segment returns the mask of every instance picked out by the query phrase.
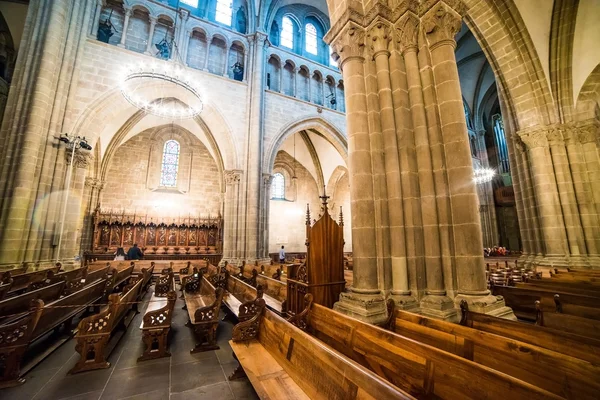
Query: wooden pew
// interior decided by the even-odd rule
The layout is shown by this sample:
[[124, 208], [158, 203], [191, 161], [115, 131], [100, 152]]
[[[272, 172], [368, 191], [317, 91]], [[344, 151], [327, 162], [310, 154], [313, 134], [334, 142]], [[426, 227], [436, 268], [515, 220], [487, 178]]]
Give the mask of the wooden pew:
[[540, 301], [535, 301], [536, 313], [536, 325], [555, 329], [598, 340], [600, 340], [600, 320], [586, 318], [573, 315], [564, 314], [558, 310], [548, 312], [544, 312], [542, 304]]
[[538, 346], [448, 322], [438, 320], [399, 310], [395, 314], [395, 332], [404, 336], [438, 348], [532, 384], [567, 399], [595, 399], [600, 390], [600, 382], [596, 379], [600, 374], [600, 367], [589, 362], [552, 351]]
[[[74, 367], [70, 370], [69, 374], [98, 369], [107, 368], [111, 365], [106, 359], [114, 348], [137, 312], [137, 308], [131, 303], [136, 301], [143, 282], [141, 279], [131, 285], [126, 286], [122, 294], [111, 294], [108, 299], [108, 305], [97, 314], [84, 318], [79, 322], [78, 331], [75, 337], [77, 343], [75, 349], [79, 354], [79, 359]], [[134, 312], [130, 313], [133, 308]]]
[[4, 273], [4, 279], [7, 277], [12, 277], [13, 283], [11, 288], [8, 294], [9, 296], [18, 294], [28, 288], [30, 284], [43, 281], [47, 279], [49, 273], [55, 274], [58, 273], [61, 267], [57, 265], [56, 267], [35, 271], [14, 276], [14, 277], [9, 273]]
[[537, 345], [556, 352], [591, 362], [592, 364], [600, 365], [600, 341], [558, 330], [526, 323], [499, 318], [475, 312], [469, 311], [466, 302], [461, 304], [462, 316], [460, 323], [461, 325], [473, 328], [478, 330], [495, 334], [527, 343]]
[[155, 284], [154, 293], [153, 297], [166, 297], [170, 292], [174, 290], [174, 274], [172, 270], [167, 270], [162, 273], [157, 279]]
[[145, 293], [146, 293], [149, 286], [152, 281], [153, 274], [155, 267], [154, 263], [151, 263], [150, 267], [148, 268], [142, 268], [138, 275], [142, 280], [142, 287], [140, 291], [141, 295], [138, 297], [142, 298]]
[[193, 276], [187, 280], [184, 292], [185, 305], [184, 307], [188, 312], [189, 316], [189, 320], [186, 325], [192, 327], [198, 339], [198, 344], [189, 352], [193, 353], [211, 350], [215, 350], [220, 348], [216, 342], [216, 332], [219, 321], [219, 312], [225, 290], [221, 288], [214, 289], [200, 273], [198, 278]]
[[231, 347], [257, 393], [261, 399], [335, 399], [339, 400], [354, 399], [412, 399], [412, 396], [380, 378], [372, 372], [346, 357], [336, 352], [289, 323], [271, 311], [266, 309], [263, 301], [261, 309], [252, 319], [240, 323], [234, 327]]
[[263, 289], [264, 297], [267, 307], [279, 314], [282, 315], [286, 313], [287, 294], [287, 284], [284, 282], [258, 274], [257, 270], [251, 270], [254, 272], [244, 274], [245, 279], [243, 280], [238, 277], [239, 273], [234, 266], [228, 265], [226, 267], [230, 275], [234, 275], [235, 278], [255, 288], [259, 283]]
[[421, 398], [462, 399], [499, 399], [503, 398], [518, 399], [544, 399], [560, 397], [533, 385], [490, 368], [423, 343], [357, 320], [314, 303], [308, 321], [308, 331], [327, 344], [366, 367], [372, 370], [391, 383], [412, 395]]
[[[0, 388], [14, 386], [24, 382], [22, 376], [29, 371], [71, 337], [71, 322], [74, 317], [102, 298], [105, 288], [105, 283], [102, 279], [92, 283], [73, 293], [44, 305], [43, 301], [38, 299], [32, 300], [33, 307], [32, 314], [22, 318], [14, 319], [9, 323], [0, 327], [0, 337], [8, 337], [5, 335], [16, 335], [20, 337], [15, 341], [5, 341], [0, 344], [0, 358], [4, 358], [9, 361], [0, 370]], [[32, 359], [21, 369], [21, 364], [24, 355], [29, 345], [43, 337], [48, 333], [64, 324], [66, 334], [46, 347], [45, 351]]]
[[170, 331], [174, 307], [177, 297], [175, 291], [170, 291], [165, 295], [157, 296], [156, 290], [149, 303], [140, 327], [142, 331], [142, 341], [145, 346], [144, 352], [137, 360], [138, 362], [153, 359], [164, 357], [170, 357], [171, 355], [168, 351], [168, 335]]
[[59, 298], [63, 292], [65, 284], [63, 280], [48, 286], [43, 287], [39, 289], [21, 294], [13, 297], [6, 298], [0, 302], [0, 322], [8, 316], [14, 314], [26, 312], [29, 308], [32, 300], [37, 299], [41, 300], [47, 303]]
[[600, 291], [590, 286], [584, 286], [554, 279], [542, 278], [544, 279], [536, 279], [530, 280], [525, 283], [517, 283], [513, 286], [524, 288], [537, 288], [545, 290], [551, 290], [559, 292], [575, 294], [596, 297], [600, 297]]
[[10, 268], [6, 270], [2, 271], [0, 271], [0, 277], [3, 277], [7, 272], [10, 273], [10, 276], [14, 276], [19, 275], [26, 273], [29, 267], [28, 265], [26, 265], [16, 268]]
[[537, 313], [535, 306], [535, 301], [540, 301], [545, 308], [550, 309], [555, 303], [555, 295], [559, 295], [561, 301], [563, 305], [563, 313], [588, 318], [598, 318], [600, 311], [600, 298], [587, 296], [535, 287], [525, 287], [493, 286], [492, 291], [494, 295], [501, 295], [505, 298], [506, 305], [512, 308], [516, 315], [520, 318], [535, 321]]
[[[263, 299], [263, 292], [260, 285], [255, 288], [238, 279], [231, 276], [225, 271], [226, 281], [214, 280], [209, 277], [208, 281], [212, 291], [220, 287], [225, 290], [222, 301], [228, 311], [227, 315], [232, 316], [237, 321], [247, 320], [256, 314], [255, 304], [257, 299]], [[223, 286], [214, 287], [213, 281], [223, 282]]]
[[0, 283], [0, 300], [3, 300], [9, 292], [13, 282], [12, 278], [9, 277], [5, 282]]

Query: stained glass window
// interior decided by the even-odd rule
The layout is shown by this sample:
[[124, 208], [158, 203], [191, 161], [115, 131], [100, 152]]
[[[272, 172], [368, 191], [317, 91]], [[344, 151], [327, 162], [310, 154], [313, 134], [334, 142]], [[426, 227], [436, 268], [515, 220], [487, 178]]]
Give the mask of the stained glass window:
[[216, 9], [215, 20], [228, 26], [231, 26], [232, 18], [232, 7], [231, 0], [217, 0]]
[[293, 49], [293, 43], [294, 33], [293, 24], [292, 20], [288, 17], [284, 16], [282, 20], [281, 40], [280, 41], [281, 45], [288, 48]]
[[181, 0], [182, 3], [189, 5], [195, 8], [199, 7], [198, 6], [198, 0]]
[[180, 144], [174, 140], [169, 140], [164, 144], [160, 186], [167, 187], [176, 187], [177, 183], [178, 166], [179, 162]]
[[305, 26], [305, 39], [306, 51], [311, 54], [316, 55], [318, 54], [317, 47], [317, 31], [314, 25], [310, 23]]
[[284, 176], [280, 173], [276, 173], [273, 178], [272, 185], [272, 198], [275, 199], [284, 199], [285, 197], [285, 180]]

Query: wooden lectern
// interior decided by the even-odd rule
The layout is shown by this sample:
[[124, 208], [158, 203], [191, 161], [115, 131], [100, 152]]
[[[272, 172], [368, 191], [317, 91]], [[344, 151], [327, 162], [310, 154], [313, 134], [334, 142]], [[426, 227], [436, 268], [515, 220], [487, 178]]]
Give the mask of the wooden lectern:
[[294, 315], [301, 312], [305, 308], [304, 297], [307, 293], [312, 294], [314, 303], [320, 304], [327, 307], [332, 308], [334, 303], [338, 301], [340, 293], [345, 289], [343, 250], [344, 246], [343, 229], [343, 214], [340, 206], [340, 220], [338, 224], [329, 214], [326, 201], [329, 197], [324, 194], [321, 198], [323, 203], [323, 216], [311, 226], [310, 208], [307, 204], [306, 223], [306, 239], [307, 255], [303, 264], [288, 266], [287, 291], [287, 314]]

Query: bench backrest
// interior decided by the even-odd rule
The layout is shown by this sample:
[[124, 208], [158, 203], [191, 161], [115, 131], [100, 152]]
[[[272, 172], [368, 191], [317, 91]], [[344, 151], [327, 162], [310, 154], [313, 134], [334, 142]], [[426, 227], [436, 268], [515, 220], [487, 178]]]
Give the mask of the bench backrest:
[[409, 393], [418, 397], [458, 398], [465, 399], [500, 398], [510, 393], [511, 399], [559, 398], [549, 392], [522, 381], [455, 355], [375, 326], [367, 324], [314, 303], [309, 318], [309, 329], [320, 339], [342, 353], [376, 372], [383, 378]]
[[171, 269], [168, 273], [159, 275], [157, 279], [155, 284], [154, 295], [158, 297], [166, 297], [169, 292], [173, 290], [174, 284], [174, 274]]
[[236, 298], [242, 303], [254, 300], [257, 296], [257, 289], [240, 280], [233, 277], [229, 274], [227, 282], [227, 291]]
[[12, 285], [12, 278], [6, 283], [4, 283], [0, 284], [0, 300], [3, 300], [9, 291]]
[[118, 270], [116, 277], [116, 281], [117, 283], [122, 281], [131, 275], [133, 271], [134, 267], [134, 265], [130, 265], [129, 267], [122, 267], [124, 268]]
[[163, 327], [170, 327], [173, 314], [174, 307], [177, 297], [176, 293], [173, 291], [167, 292], [166, 298], [167, 302], [165, 306], [161, 308], [146, 312], [143, 318], [143, 325], [144, 329]]
[[63, 282], [59, 282], [42, 288], [9, 298], [0, 301], [0, 318], [8, 315], [27, 311], [30, 305], [31, 300], [38, 299], [47, 302], [53, 301], [59, 297], [63, 291], [65, 283]]
[[27, 288], [28, 285], [32, 283], [43, 281], [45, 280], [49, 272], [57, 273], [60, 268], [57, 267], [47, 269], [35, 271], [14, 276], [13, 279], [13, 285], [11, 290], [18, 290]]
[[225, 291], [225, 290], [221, 288], [217, 288], [213, 291], [209, 281], [203, 278], [201, 286], [201, 293], [214, 300], [211, 304], [206, 306], [202, 308], [196, 309], [194, 315], [194, 319], [195, 323], [207, 322], [212, 321], [218, 319], [219, 311]]
[[[78, 313], [84, 306], [93, 302], [101, 298], [104, 292], [105, 283], [102, 279], [86, 286], [71, 294], [54, 301], [46, 304], [44, 308], [31, 340], [34, 340], [48, 332], [63, 322], [70, 317]], [[76, 305], [82, 307], [66, 307]]]
[[[396, 311], [395, 332], [402, 335], [473, 361], [527, 382], [565, 398], [593, 398], [600, 390], [600, 383], [596, 379], [600, 374], [600, 367], [579, 359], [552, 351], [538, 346], [444, 321], [429, 318], [403, 311]], [[568, 381], [570, 385], [563, 385]]]
[[536, 305], [537, 314], [536, 315], [536, 325], [555, 329], [598, 340], [600, 340], [600, 321], [562, 313], [554, 311], [549, 312], [545, 312], [541, 303], [537, 300]]
[[473, 328], [482, 331], [492, 333], [509, 338], [540, 346], [559, 353], [568, 355], [600, 365], [600, 341], [585, 338], [570, 333], [526, 323], [504, 319], [488, 315], [470, 311], [461, 305], [462, 311], [461, 325]]
[[260, 325], [258, 339], [261, 344], [289, 375], [311, 399], [337, 399], [341, 400], [352, 399], [409, 399], [413, 397], [392, 385], [350, 359], [339, 354], [287, 322], [269, 310], [265, 310]]
[[137, 301], [138, 296], [140, 292], [142, 284], [142, 280], [140, 278], [135, 284], [130, 286], [127, 290], [122, 293], [118, 294], [111, 294], [109, 297], [109, 303], [111, 303], [110, 307], [111, 311], [115, 317], [112, 321], [111, 330], [118, 323], [133, 306], [132, 304], [127, 304]]
[[93, 282], [98, 279], [102, 279], [106, 277], [109, 272], [110, 267], [106, 266], [102, 268], [101, 268], [91, 271], [88, 270], [88, 272], [86, 276], [86, 284], [92, 283]]

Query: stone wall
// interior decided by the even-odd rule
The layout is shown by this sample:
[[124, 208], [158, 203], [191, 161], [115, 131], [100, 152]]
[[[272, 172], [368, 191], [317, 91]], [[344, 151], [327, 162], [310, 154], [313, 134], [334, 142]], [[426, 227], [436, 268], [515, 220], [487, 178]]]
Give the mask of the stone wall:
[[[173, 131], [167, 127], [160, 132], [151, 129], [141, 133], [130, 139], [119, 147], [110, 164], [107, 175], [106, 185], [101, 197], [101, 207], [105, 209], [137, 211], [141, 214], [181, 217], [192, 215], [218, 215], [221, 211], [221, 194], [220, 183], [221, 177], [216, 163], [204, 145], [196, 138], [181, 130]], [[163, 145], [170, 139], [176, 139], [180, 144], [179, 168], [176, 188], [160, 188], [160, 179]]]

